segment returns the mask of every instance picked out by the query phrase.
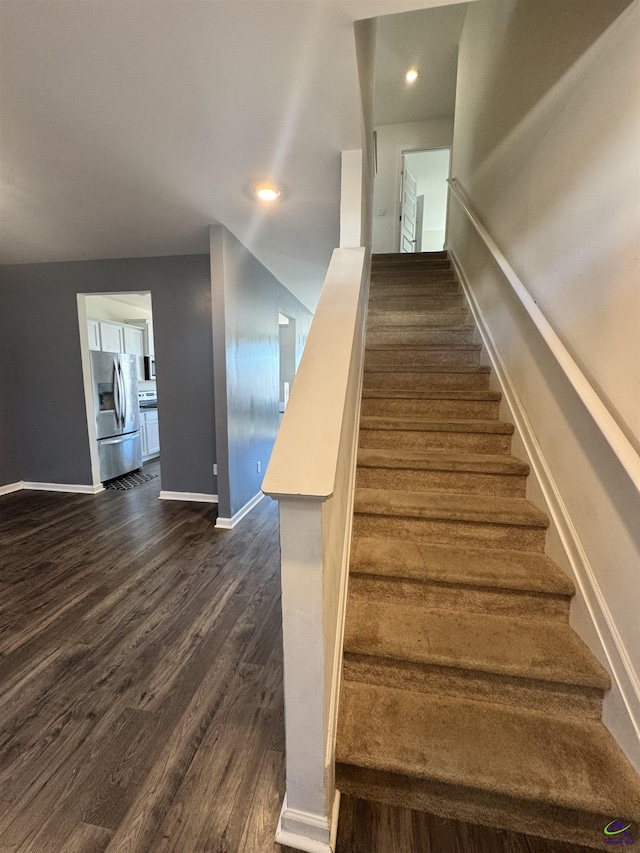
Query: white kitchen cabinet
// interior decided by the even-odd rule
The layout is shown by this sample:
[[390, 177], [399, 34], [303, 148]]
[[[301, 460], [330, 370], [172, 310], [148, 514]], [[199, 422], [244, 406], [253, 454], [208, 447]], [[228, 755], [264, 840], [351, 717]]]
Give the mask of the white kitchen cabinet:
[[158, 413], [156, 412], [147, 412], [146, 429], [147, 451], [150, 456], [159, 454], [160, 450]]
[[119, 353], [124, 353], [136, 355], [137, 373], [138, 380], [144, 380], [145, 330], [137, 326], [107, 321], [101, 321], [89, 318], [88, 323], [89, 350]]
[[124, 352], [127, 353], [139, 356], [144, 356], [143, 330], [134, 326], [125, 325], [123, 328], [123, 332]]
[[140, 429], [142, 441], [142, 449], [143, 459], [147, 459], [158, 455], [160, 451], [158, 414], [157, 410], [141, 411], [141, 427]]
[[108, 352], [120, 353], [124, 352], [124, 342], [123, 325], [114, 323], [101, 321], [99, 322], [100, 329], [101, 351]]
[[135, 326], [128, 325], [124, 325], [123, 330], [124, 352], [130, 354], [136, 355], [137, 377], [139, 381], [144, 380], [144, 337], [143, 330]]
[[99, 321], [91, 319], [88, 319], [88, 335], [89, 349], [93, 351], [100, 351], [101, 349], [100, 330]]
[[147, 448], [147, 435], [145, 417], [145, 413], [141, 411], [140, 416], [140, 425], [141, 447], [143, 460], [147, 459], [149, 455]]
[[155, 357], [154, 336], [152, 320], [147, 319], [133, 319], [126, 322], [132, 325], [140, 328], [143, 333], [143, 355], [146, 356]]

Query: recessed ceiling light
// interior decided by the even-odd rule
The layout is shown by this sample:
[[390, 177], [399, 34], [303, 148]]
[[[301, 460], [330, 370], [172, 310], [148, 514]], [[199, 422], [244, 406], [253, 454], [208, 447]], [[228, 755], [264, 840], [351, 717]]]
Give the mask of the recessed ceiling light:
[[256, 188], [255, 193], [258, 198], [264, 201], [273, 201], [277, 199], [281, 194], [280, 190], [270, 185], [261, 185]]
[[412, 68], [407, 71], [405, 76], [406, 82], [410, 84], [414, 83], [417, 79], [419, 75], [419, 70]]

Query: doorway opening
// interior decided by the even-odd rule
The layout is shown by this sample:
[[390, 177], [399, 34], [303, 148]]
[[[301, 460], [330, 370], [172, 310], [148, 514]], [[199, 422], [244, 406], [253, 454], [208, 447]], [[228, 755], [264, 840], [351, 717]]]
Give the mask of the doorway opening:
[[296, 370], [296, 319], [285, 314], [280, 311], [278, 315], [279, 332], [279, 416], [281, 420], [288, 401]]
[[401, 208], [399, 250], [402, 253], [441, 251], [444, 247], [446, 239], [446, 223], [448, 192], [447, 180], [450, 173], [450, 147], [434, 149], [402, 151]]
[[77, 295], [85, 396], [93, 481], [95, 487], [105, 483], [121, 489], [120, 480], [135, 471], [150, 475], [129, 479], [136, 482], [158, 478], [158, 492], [160, 485], [159, 473], [160, 437], [158, 400], [156, 380], [152, 301], [150, 292], [111, 292]]

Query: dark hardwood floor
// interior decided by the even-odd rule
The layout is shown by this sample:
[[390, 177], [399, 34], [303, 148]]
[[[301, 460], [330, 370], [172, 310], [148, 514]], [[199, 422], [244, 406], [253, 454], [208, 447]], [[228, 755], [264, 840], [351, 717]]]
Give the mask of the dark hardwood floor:
[[[155, 479], [130, 491], [87, 496], [22, 491], [0, 498], [0, 853], [255, 853], [283, 851], [272, 841], [284, 790], [284, 749], [277, 509], [267, 498], [233, 531], [215, 530], [215, 505], [157, 501], [161, 481]], [[344, 798], [341, 813], [337, 853], [578, 853], [579, 849]]]

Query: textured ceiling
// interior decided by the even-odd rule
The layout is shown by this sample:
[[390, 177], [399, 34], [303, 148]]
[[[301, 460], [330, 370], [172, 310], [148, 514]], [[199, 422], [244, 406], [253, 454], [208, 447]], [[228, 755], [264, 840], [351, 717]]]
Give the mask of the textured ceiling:
[[[359, 101], [353, 30], [353, 20], [430, 5], [427, 0], [134, 0], [21, 0], [0, 3], [0, 119], [1, 180], [0, 263], [14, 263], [198, 253], [208, 251], [208, 225], [219, 221], [235, 233], [274, 274], [308, 305], [314, 306], [338, 232], [340, 150], [361, 147]], [[283, 184], [280, 202], [269, 208], [257, 204], [248, 192], [253, 182], [266, 178]]]

